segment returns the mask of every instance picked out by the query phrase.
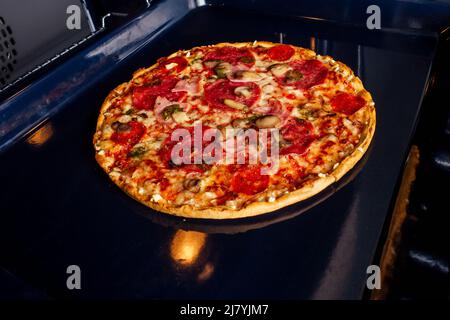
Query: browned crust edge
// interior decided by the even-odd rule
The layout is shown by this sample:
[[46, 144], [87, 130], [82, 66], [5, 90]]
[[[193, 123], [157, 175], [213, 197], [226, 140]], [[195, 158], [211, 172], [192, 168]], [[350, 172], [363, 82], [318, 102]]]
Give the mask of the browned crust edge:
[[[269, 213], [300, 201], [305, 200], [317, 194], [332, 184], [340, 179], [349, 171], [353, 168], [366, 152], [374, 136], [376, 125], [376, 114], [373, 100], [369, 92], [364, 89], [361, 81], [348, 66], [340, 62], [337, 62], [341, 68], [346, 70], [350, 75], [354, 76], [352, 81], [361, 89], [359, 94], [367, 101], [366, 106], [362, 110], [366, 109], [368, 117], [366, 126], [362, 134], [363, 139], [358, 146], [356, 146], [354, 152], [341, 161], [337, 168], [330, 173], [325, 177], [318, 178], [307, 183], [302, 187], [278, 198], [273, 202], [254, 202], [239, 210], [226, 209], [222, 207], [216, 207], [205, 209], [196, 209], [189, 205], [178, 207], [154, 203], [149, 200], [143, 199], [129, 186], [124, 184], [119, 178], [109, 175], [116, 185], [124, 191], [131, 197], [149, 207], [155, 210], [173, 215], [190, 218], [215, 219], [232, 219], [250, 217]], [[129, 81], [118, 86], [113, 90], [109, 94], [102, 105], [93, 140], [94, 145], [100, 136], [100, 132], [104, 119], [103, 113], [107, 110], [114, 98], [119, 96], [125, 91], [135, 78], [150, 71], [156, 67], [157, 63], [147, 68], [140, 69], [133, 74], [133, 78]], [[219, 43], [207, 47], [214, 47], [229, 46], [242, 47], [255, 44], [269, 47], [279, 44], [265, 41], [256, 41], [253, 43]], [[107, 172], [105, 164], [101, 157], [96, 153], [96, 159], [100, 166]], [[292, 46], [305, 51], [305, 53], [310, 53], [312, 57], [317, 56], [315, 52], [311, 50], [299, 47]], [[169, 58], [178, 54], [182, 49], [168, 56]]]

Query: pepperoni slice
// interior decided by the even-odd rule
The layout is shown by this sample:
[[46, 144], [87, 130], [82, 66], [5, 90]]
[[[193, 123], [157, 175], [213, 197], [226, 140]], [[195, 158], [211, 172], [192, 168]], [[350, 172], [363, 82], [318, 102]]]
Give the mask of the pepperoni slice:
[[280, 61], [284, 61], [289, 59], [294, 55], [295, 51], [291, 46], [283, 44], [281, 44], [273, 47], [268, 50], [267, 53], [270, 58], [274, 60]]
[[300, 89], [308, 89], [312, 87], [320, 84], [324, 82], [328, 74], [328, 70], [325, 65], [321, 62], [317, 60], [311, 59], [313, 60], [294, 61], [289, 64], [294, 69], [287, 72], [284, 76], [277, 79], [280, 84], [287, 85], [292, 85]]
[[230, 46], [224, 46], [226, 47], [215, 48], [208, 52], [205, 56], [204, 61], [217, 60], [224, 61], [229, 63], [233, 65], [240, 63], [246, 65], [250, 68], [255, 63], [255, 59], [253, 55], [249, 49], [232, 47]]
[[[172, 160], [172, 151], [175, 146], [184, 143], [181, 141], [172, 140], [172, 133], [164, 141], [161, 148], [158, 153], [159, 156], [164, 165], [169, 168], [178, 168], [183, 170], [187, 172], [204, 172], [207, 165], [203, 164], [184, 164], [176, 165]], [[174, 129], [174, 131], [178, 129], [187, 129], [191, 137], [191, 162], [193, 162], [194, 152], [194, 127], [179, 127]], [[202, 140], [202, 147], [204, 148], [211, 142], [204, 139], [206, 130], [210, 129], [210, 127], [202, 125], [202, 132], [203, 135]]]
[[[181, 144], [182, 142], [175, 140], [172, 139], [172, 135], [173, 131], [172, 131], [168, 137], [163, 141], [162, 146], [158, 153], [161, 160], [166, 166], [170, 167], [173, 162], [171, 160], [171, 153], [173, 149], [177, 144]], [[190, 135], [191, 135], [191, 141], [193, 142], [194, 127], [189, 127], [185, 128], [181, 127], [176, 127], [174, 131], [178, 129], [184, 129], [188, 130]]]
[[[171, 71], [173, 70], [177, 72], [181, 72], [182, 71], [187, 67], [188, 63], [186, 59], [182, 57], [174, 57], [163, 61], [160, 63], [160, 67], [161, 71], [165, 72], [166, 71]], [[171, 65], [173, 63], [178, 64], [172, 68], [167, 69], [167, 66]]]
[[186, 92], [173, 92], [171, 91], [176, 85], [178, 81], [177, 77], [171, 76], [164, 77], [153, 79], [149, 86], [144, 86], [134, 87], [132, 95], [133, 106], [138, 109], [143, 109], [148, 110], [153, 108], [155, 101], [158, 96], [166, 97], [169, 101], [180, 101], [185, 95], [186, 97]]
[[133, 89], [132, 98], [134, 108], [135, 107], [138, 109], [143, 109], [148, 110], [152, 108], [154, 106], [156, 99], [157, 96], [151, 93], [151, 89], [147, 88], [149, 87], [144, 87], [140, 86], [142, 87], [137, 87]]
[[301, 119], [294, 119], [292, 118], [282, 127], [280, 131], [283, 138], [291, 143], [291, 145], [285, 147], [280, 150], [280, 154], [284, 155], [293, 153], [298, 154], [303, 154], [307, 150], [310, 145], [315, 139], [316, 137], [313, 131], [314, 129], [313, 125], [308, 121]]
[[[248, 107], [251, 107], [259, 98], [261, 92], [259, 86], [252, 82], [232, 82], [228, 80], [220, 80], [206, 86], [204, 96], [206, 101], [210, 106], [225, 110], [237, 110], [223, 103], [225, 99], [229, 99], [235, 101]], [[250, 96], [248, 97], [236, 94], [234, 90], [238, 87], [246, 88], [250, 92]]]
[[173, 141], [172, 141], [169, 136], [164, 142], [162, 148], [160, 149], [158, 154], [161, 160], [166, 168], [177, 168], [187, 172], [204, 172], [204, 168], [206, 168], [202, 165], [192, 164], [185, 164], [175, 165], [171, 160], [171, 154], [174, 147], [181, 142]]
[[331, 105], [334, 111], [346, 114], [347, 115], [351, 115], [363, 107], [367, 103], [362, 97], [343, 92], [339, 93], [331, 99]]
[[261, 167], [256, 165], [242, 165], [233, 175], [231, 181], [231, 191], [238, 193], [243, 193], [249, 195], [253, 195], [260, 192], [264, 191], [268, 187], [269, 183], [269, 175], [261, 175]]
[[117, 143], [125, 145], [133, 145], [137, 143], [145, 133], [146, 129], [144, 125], [136, 121], [129, 121], [131, 122], [119, 124], [114, 132], [111, 137], [111, 140]]

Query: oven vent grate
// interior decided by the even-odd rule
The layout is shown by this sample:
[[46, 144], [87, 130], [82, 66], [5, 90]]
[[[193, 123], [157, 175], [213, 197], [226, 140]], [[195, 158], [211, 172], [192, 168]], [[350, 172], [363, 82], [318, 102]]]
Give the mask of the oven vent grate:
[[4, 86], [10, 82], [11, 75], [17, 62], [17, 51], [15, 47], [16, 42], [13, 36], [13, 32], [10, 26], [6, 24], [5, 19], [0, 15], [0, 88]]

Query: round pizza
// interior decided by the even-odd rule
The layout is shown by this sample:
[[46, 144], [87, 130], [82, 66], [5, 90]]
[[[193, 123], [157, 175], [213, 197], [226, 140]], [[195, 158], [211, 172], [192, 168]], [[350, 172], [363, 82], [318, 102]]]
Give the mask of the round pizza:
[[160, 59], [150, 67], [138, 70], [130, 81], [120, 85], [108, 95], [101, 108], [93, 141], [96, 153], [96, 160], [114, 182], [131, 197], [151, 208], [169, 214], [193, 218], [226, 219], [254, 216], [273, 211], [311, 197], [343, 177], [361, 158], [368, 148], [374, 134], [376, 121], [374, 102], [370, 94], [348, 66], [328, 56], [321, 56], [310, 50], [292, 45], [257, 41], [251, 43], [222, 43], [182, 50]]

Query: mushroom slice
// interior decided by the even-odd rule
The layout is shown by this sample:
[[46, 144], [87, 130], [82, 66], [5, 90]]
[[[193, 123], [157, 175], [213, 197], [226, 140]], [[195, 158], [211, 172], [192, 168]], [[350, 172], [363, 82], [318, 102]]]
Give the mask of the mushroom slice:
[[234, 74], [234, 78], [230, 80], [235, 81], [241, 81], [245, 82], [250, 81], [258, 81], [262, 80], [262, 76], [255, 72], [251, 71], [238, 71]]
[[232, 68], [231, 64], [224, 62], [220, 62], [214, 69], [214, 70], [218, 78], [223, 79], [221, 78], [226, 78], [228, 74], [229, 74], [232, 72]]
[[264, 128], [273, 128], [279, 125], [281, 122], [280, 118], [274, 115], [268, 115], [257, 119], [255, 123], [257, 127], [261, 129]]
[[274, 64], [269, 67], [270, 72], [275, 76], [277, 77], [281, 77], [291, 68], [286, 64]]
[[198, 179], [193, 179], [189, 178], [183, 181], [183, 187], [187, 190], [193, 193], [198, 193], [200, 190], [200, 180]]
[[231, 108], [239, 110], [243, 110], [247, 109], [247, 106], [244, 104], [238, 102], [231, 99], [224, 99], [224, 104]]
[[249, 98], [252, 94], [251, 90], [247, 87], [245, 86], [235, 87], [234, 93], [238, 96], [241, 96], [247, 98]]

